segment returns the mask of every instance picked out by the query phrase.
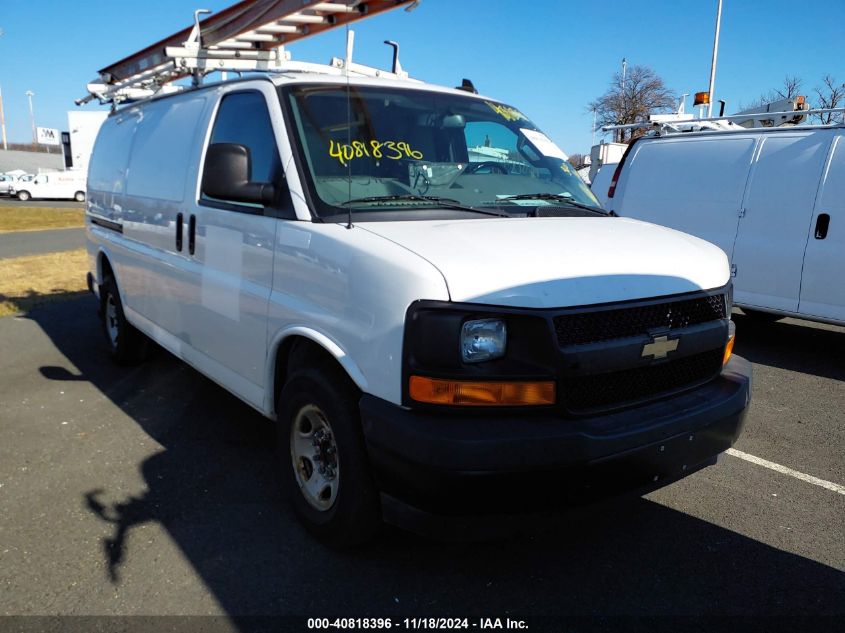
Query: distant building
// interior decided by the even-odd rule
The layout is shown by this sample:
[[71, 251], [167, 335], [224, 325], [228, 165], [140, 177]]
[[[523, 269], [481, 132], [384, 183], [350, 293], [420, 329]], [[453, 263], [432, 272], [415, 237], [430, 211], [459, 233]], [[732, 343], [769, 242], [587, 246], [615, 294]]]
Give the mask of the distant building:
[[65, 164], [67, 169], [82, 170], [87, 171], [89, 159], [100, 127], [108, 115], [108, 111], [68, 111], [68, 136], [65, 146]]

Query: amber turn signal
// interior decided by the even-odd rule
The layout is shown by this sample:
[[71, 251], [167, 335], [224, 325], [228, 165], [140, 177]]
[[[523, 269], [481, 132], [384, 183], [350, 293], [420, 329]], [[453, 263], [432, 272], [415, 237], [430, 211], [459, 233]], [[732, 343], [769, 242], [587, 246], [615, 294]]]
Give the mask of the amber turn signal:
[[412, 400], [423, 403], [458, 406], [526, 406], [551, 405], [555, 403], [556, 390], [554, 381], [530, 382], [473, 381], [435, 379], [418, 376], [411, 376], [409, 382], [409, 393]]
[[731, 357], [733, 350], [735, 339], [735, 330], [731, 322], [731, 328], [727, 344], [726, 345], [723, 358], [723, 366], [727, 364]]

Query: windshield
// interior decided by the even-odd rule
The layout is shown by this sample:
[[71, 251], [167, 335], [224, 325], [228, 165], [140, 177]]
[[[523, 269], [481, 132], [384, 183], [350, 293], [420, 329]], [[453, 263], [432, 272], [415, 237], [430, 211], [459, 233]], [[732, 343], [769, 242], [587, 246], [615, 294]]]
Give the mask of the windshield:
[[321, 84], [292, 86], [283, 89], [294, 118], [298, 147], [318, 214], [323, 217], [361, 211], [440, 209], [485, 209], [498, 211], [489, 215], [526, 215], [525, 207], [562, 206], [569, 202], [598, 207], [599, 203], [566, 159], [566, 155], [517, 109], [500, 103], [469, 97], [418, 90]]

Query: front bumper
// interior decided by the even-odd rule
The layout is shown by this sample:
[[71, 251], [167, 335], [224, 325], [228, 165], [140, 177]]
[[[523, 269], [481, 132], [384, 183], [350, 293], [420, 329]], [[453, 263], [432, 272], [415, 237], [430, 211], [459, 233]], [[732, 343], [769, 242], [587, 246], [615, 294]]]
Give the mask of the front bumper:
[[688, 392], [638, 407], [594, 417], [564, 418], [528, 413], [518, 415], [471, 411], [461, 415], [411, 411], [366, 394], [360, 404], [364, 435], [376, 479], [385, 501], [385, 519], [406, 524], [408, 518], [422, 514], [454, 516], [529, 513], [583, 503], [628, 491], [659, 487], [714, 462], [717, 455], [733, 445], [740, 433], [750, 399], [751, 369], [749, 362], [735, 355], [715, 380]]

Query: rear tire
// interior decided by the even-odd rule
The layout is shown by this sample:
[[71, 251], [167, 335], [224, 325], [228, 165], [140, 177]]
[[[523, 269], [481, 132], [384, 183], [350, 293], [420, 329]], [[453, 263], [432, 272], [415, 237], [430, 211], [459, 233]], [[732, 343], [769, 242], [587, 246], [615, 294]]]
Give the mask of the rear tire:
[[327, 362], [295, 372], [281, 390], [277, 429], [277, 452], [282, 485], [297, 515], [308, 530], [322, 542], [335, 547], [350, 547], [364, 543], [373, 537], [381, 525], [379, 495], [371, 474], [358, 412], [359, 393], [345, 374]]
[[101, 304], [101, 311], [103, 330], [112, 360], [121, 365], [131, 365], [139, 363], [145, 359], [149, 350], [149, 339], [127, 321], [123, 309], [116, 283], [112, 277], [107, 277], [100, 289]]
[[81, 191], [77, 192], [76, 192], [74, 196], [74, 200], [78, 202], [84, 202], [86, 198], [85, 193]]
[[748, 319], [750, 321], [761, 324], [774, 323], [785, 317], [783, 315], [761, 311], [742, 308], [743, 313]]
[[31, 198], [31, 194], [27, 191], [18, 191], [17, 196], [18, 200], [25, 202], [30, 200]]

